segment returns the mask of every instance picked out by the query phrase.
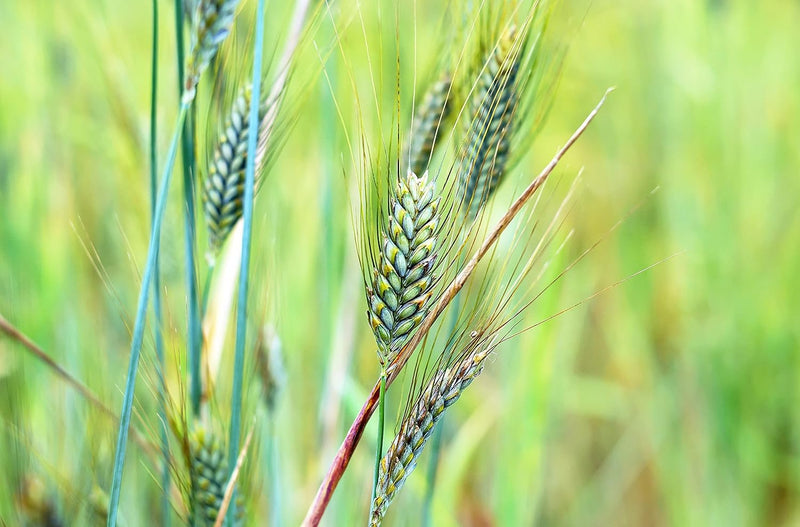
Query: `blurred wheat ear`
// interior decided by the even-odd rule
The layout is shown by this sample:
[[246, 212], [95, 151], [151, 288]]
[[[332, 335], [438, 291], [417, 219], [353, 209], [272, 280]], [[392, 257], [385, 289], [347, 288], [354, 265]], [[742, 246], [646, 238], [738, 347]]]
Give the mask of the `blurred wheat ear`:
[[65, 524], [43, 481], [37, 475], [29, 474], [23, 480], [19, 488], [14, 497], [17, 509], [21, 514], [21, 518], [25, 523], [25, 525], [42, 525], [59, 527]]
[[[242, 217], [248, 137], [247, 115], [249, 110], [251, 95], [249, 87], [243, 90], [233, 103], [231, 111], [214, 149], [213, 160], [209, 165], [203, 193], [206, 226], [209, 234], [209, 258], [215, 258], [237, 221]], [[261, 104], [259, 108], [259, 123], [263, 120], [267, 110], [267, 104]]]
[[372, 268], [372, 283], [367, 288], [368, 316], [379, 347], [379, 358], [382, 365], [391, 363], [402, 345], [421, 322], [428, 311], [434, 282], [433, 269], [436, 258], [436, 236], [439, 219], [438, 209], [441, 198], [437, 195], [435, 183], [429, 182], [427, 172], [421, 178], [409, 171], [405, 177], [399, 178], [389, 205], [387, 224], [384, 229], [380, 255]]
[[449, 100], [452, 81], [450, 74], [446, 73], [429, 88], [415, 114], [413, 125], [409, 140], [408, 153], [402, 159], [408, 161], [408, 169], [416, 174], [423, 174], [428, 168], [433, 151], [440, 140], [442, 125], [450, 114], [450, 107]]
[[196, 4], [192, 20], [191, 43], [191, 50], [187, 60], [184, 93], [184, 101], [191, 101], [195, 95], [197, 85], [201, 76], [218, 50], [221, 44], [230, 33], [234, 20], [235, 13], [239, 0], [199, 0]]
[[[224, 498], [229, 469], [224, 448], [219, 438], [205, 427], [200, 425], [193, 430], [189, 438], [191, 491], [190, 504], [190, 525], [207, 526], [213, 526], [217, 520]], [[244, 509], [242, 503], [238, 502], [235, 507], [234, 516], [236, 525], [240, 525], [244, 514]]]
[[398, 433], [381, 461], [377, 492], [371, 506], [370, 526], [375, 527], [380, 525], [391, 502], [417, 464], [418, 459], [435, 426], [447, 408], [454, 404], [463, 392], [482, 371], [486, 359], [493, 349], [494, 340], [490, 338], [481, 338], [476, 335], [475, 340], [469, 343], [467, 355], [451, 367], [439, 369], [425, 386], [402, 422]]
[[515, 115], [519, 97], [516, 81], [520, 60], [516, 27], [511, 27], [503, 35], [486, 60], [484, 68], [467, 103], [466, 109], [471, 118], [463, 145], [464, 151], [458, 171], [458, 194], [466, 214], [471, 219], [476, 217], [498, 185], [505, 173]]

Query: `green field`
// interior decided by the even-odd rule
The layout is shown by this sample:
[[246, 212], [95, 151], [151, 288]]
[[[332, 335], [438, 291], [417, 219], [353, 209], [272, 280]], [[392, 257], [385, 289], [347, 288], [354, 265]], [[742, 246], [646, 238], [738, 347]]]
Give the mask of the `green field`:
[[[547, 91], [553, 102], [537, 135], [529, 137], [483, 218], [491, 225], [547, 163], [611, 86], [615, 88], [587, 130], [553, 172], [532, 215], [511, 225], [524, 231], [539, 222], [532, 244], [573, 188], [568, 213], [533, 274], [545, 273], [539, 286], [519, 288], [514, 301], [523, 302], [554, 280], [517, 321], [533, 328], [500, 345], [483, 372], [440, 424], [442, 444], [429, 519], [434, 526], [603, 525], [800, 526], [800, 3], [791, 0], [563, 1], [549, 29], [553, 49], [566, 50], [560, 75]], [[238, 482], [247, 525], [299, 525], [338, 447], [380, 374], [359, 265], [361, 194], [397, 159], [396, 130], [405, 138], [415, 103], [438, 73], [447, 37], [464, 29], [448, 9], [469, 11], [470, 1], [335, 0], [329, 10], [311, 1], [254, 204], [244, 360], [240, 441], [254, 430]], [[0, 2], [0, 313], [118, 416], [123, 402], [137, 302], [150, 239], [151, 1]], [[118, 433], [117, 423], [11, 335], [0, 336], [0, 525], [105, 525]], [[184, 175], [179, 154], [166, 203], [159, 255], [162, 323], [148, 310], [131, 423], [147, 446], [129, 440], [121, 485], [118, 525], [180, 525], [188, 518], [190, 475], [184, 461], [186, 429], [191, 421], [187, 325], [192, 311], [187, 285]], [[201, 82], [194, 115], [197, 170], [193, 175], [196, 286], [201, 297], [209, 269], [201, 196], [207, 161], [237, 87], [251, 79], [257, 0], [241, 0], [233, 31]], [[162, 174], [179, 105], [174, 2], [159, 0], [156, 156]], [[325, 513], [322, 525], [365, 525], [369, 508], [377, 430], [373, 418]], [[226, 443], [232, 410], [236, 314], [229, 315], [219, 361], [203, 368], [214, 380], [202, 418]], [[263, 93], [269, 91], [277, 76], [295, 2], [266, 2]], [[431, 450], [427, 449], [388, 512], [385, 525], [420, 526]], [[384, 450], [392, 441], [413, 385], [427, 369], [412, 361], [387, 394]], [[164, 340], [171, 490], [163, 490], [156, 327]], [[493, 274], [488, 265], [524, 261], [525, 248], [506, 235], [472, 282], [507, 279], [508, 267]], [[470, 310], [481, 300], [477, 285], [467, 286], [458, 306]], [[258, 356], [268, 357], [277, 388], [267, 387]], [[426, 346], [429, 352], [445, 341], [446, 321]], [[226, 311], [212, 294], [208, 309]], [[236, 306], [237, 281], [227, 289]], [[271, 360], [281, 352], [283, 371]]]

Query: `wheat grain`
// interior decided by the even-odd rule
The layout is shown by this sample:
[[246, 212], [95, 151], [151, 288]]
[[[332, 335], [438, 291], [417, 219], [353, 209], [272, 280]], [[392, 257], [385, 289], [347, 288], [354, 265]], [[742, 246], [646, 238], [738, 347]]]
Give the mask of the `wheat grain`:
[[367, 288], [368, 316], [379, 347], [379, 359], [383, 365], [391, 362], [399, 349], [421, 322], [428, 310], [434, 281], [433, 269], [436, 258], [435, 249], [439, 218], [438, 209], [441, 198], [437, 196], [435, 182], [429, 182], [427, 172], [421, 178], [409, 171], [405, 178], [399, 178], [393, 195], [389, 203], [388, 224], [384, 231], [380, 255], [373, 269], [372, 283]]

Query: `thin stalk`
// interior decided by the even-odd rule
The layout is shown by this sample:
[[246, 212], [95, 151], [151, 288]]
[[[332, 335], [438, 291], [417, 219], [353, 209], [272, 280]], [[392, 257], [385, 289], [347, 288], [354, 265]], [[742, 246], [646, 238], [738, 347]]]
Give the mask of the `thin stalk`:
[[[185, 121], [183, 127], [181, 151], [183, 172], [184, 211], [184, 235], [186, 278], [188, 302], [188, 334], [187, 338], [188, 368], [190, 387], [189, 391], [192, 413], [196, 417], [199, 413], [202, 390], [200, 342], [201, 342], [200, 305], [199, 307], [195, 250], [196, 244], [195, 213], [195, 198], [193, 176], [196, 172], [195, 168], [194, 141], [195, 104], [193, 98], [189, 117]], [[182, 0], [175, 0], [175, 19], [177, 66], [178, 70], [178, 95], [182, 97], [184, 85], [184, 26]]]
[[[161, 479], [162, 493], [162, 525], [169, 526], [171, 509], [169, 497], [170, 482], [169, 461], [169, 449], [166, 407], [165, 358], [162, 328], [162, 317], [158, 253], [156, 253], [154, 265], [153, 290], [153, 304], [155, 323], [154, 331], [157, 361], [158, 389], [158, 417], [160, 424], [161, 453], [163, 462]], [[152, 0], [152, 39], [151, 84], [150, 132], [150, 178], [151, 214], [154, 222], [157, 191], [157, 82], [158, 58], [158, 0]]]
[[[0, 334], [4, 334], [19, 343], [80, 395], [103, 414], [118, 424], [120, 419], [113, 411], [100, 400], [98, 396], [79, 380], [68, 372], [27, 336], [14, 326], [0, 314]], [[155, 466], [158, 462], [155, 445], [151, 444], [136, 428], [131, 428], [131, 434], [134, 440]]]
[[[425, 318], [412, 338], [403, 347], [394, 361], [389, 367], [387, 386], [391, 385], [438, 317], [461, 289], [474, 271], [479, 261], [486, 255], [521, 209], [544, 183], [565, 154], [585, 131], [596, 116], [612, 89], [609, 89], [600, 101], [540, 173], [516, 199], [487, 235], [481, 245], [456, 277], [451, 282], [442, 294], [439, 300]], [[354, 420], [328, 470], [302, 523], [303, 527], [313, 527], [318, 525], [347, 466], [369, 420], [375, 410], [380, 394], [380, 381], [373, 388], [368, 398]]]
[[373, 485], [370, 503], [374, 501], [378, 483], [381, 459], [383, 455], [383, 441], [385, 417], [385, 402], [387, 374], [386, 369], [382, 367], [380, 378], [379, 398], [378, 409], [378, 432], [376, 448]]
[[[243, 206], [243, 233], [242, 250], [237, 307], [236, 332], [230, 429], [228, 460], [234, 460], [238, 458], [239, 447], [244, 366], [245, 339], [246, 334], [248, 282], [252, 233], [256, 151], [259, 121], [259, 100], [260, 102], [265, 0], [259, 0], [257, 7], [249, 121], [247, 153]], [[229, 525], [233, 522], [233, 518], [229, 511], [226, 521]]]
[[186, 104], [181, 103], [180, 109], [161, 178], [148, 248], [147, 258], [139, 294], [130, 353], [130, 357], [116, 446], [107, 527], [115, 527], [118, 510], [122, 476], [133, 403], [135, 384], [143, 338], [149, 291], [152, 285], [154, 267], [159, 247], [161, 226], [165, 210], [169, 185], [177, 151], [177, 145], [188, 108]]
[[215, 265], [215, 263], [209, 263], [207, 273], [202, 292], [201, 301], [201, 319], [204, 320], [205, 319], [210, 292], [210, 288], [213, 276]]

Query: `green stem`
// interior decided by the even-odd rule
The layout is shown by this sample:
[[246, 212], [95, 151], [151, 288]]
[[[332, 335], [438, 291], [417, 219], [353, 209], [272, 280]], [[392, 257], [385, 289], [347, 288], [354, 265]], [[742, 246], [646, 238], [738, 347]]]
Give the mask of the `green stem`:
[[201, 320], [205, 319], [210, 292], [210, 288], [212, 280], [215, 267], [215, 263], [210, 263], [207, 272], [207, 274], [202, 292], [201, 303]]
[[[158, 254], [156, 253], [154, 264], [153, 288], [154, 330], [157, 361], [158, 389], [158, 416], [160, 424], [160, 437], [163, 462], [161, 479], [162, 493], [162, 525], [169, 526], [171, 509], [169, 497], [170, 493], [169, 450], [166, 410], [165, 358], [162, 328], [162, 316]], [[157, 189], [157, 77], [158, 63], [158, 0], [152, 0], [152, 27], [151, 91], [150, 126], [150, 178], [151, 212], [154, 222], [155, 216]]]
[[[240, 434], [246, 328], [248, 283], [252, 233], [255, 173], [255, 162], [259, 120], [259, 103], [261, 95], [262, 63], [265, 0], [259, 0], [257, 6], [250, 107], [248, 129], [248, 137], [243, 204], [243, 229], [242, 250], [237, 307], [236, 332], [233, 379], [233, 388], [231, 400], [231, 413], [228, 460], [233, 464], [238, 457]], [[226, 520], [230, 525], [234, 517], [229, 509]]]
[[188, 108], [186, 104], [181, 104], [163, 172], [156, 202], [156, 206], [148, 248], [147, 258], [139, 294], [131, 346], [129, 364], [117, 438], [107, 526], [114, 527], [118, 510], [122, 476], [133, 403], [135, 384], [143, 338], [149, 291], [152, 285], [155, 263], [157, 257], [161, 226], [165, 210], [169, 185], [177, 151], [177, 145]]
[[[202, 387], [200, 352], [201, 336], [200, 318], [195, 251], [196, 243], [195, 216], [195, 198], [193, 176], [196, 172], [194, 149], [194, 139], [195, 105], [193, 99], [190, 114], [184, 123], [181, 150], [183, 172], [184, 214], [184, 234], [186, 278], [188, 302], [187, 347], [188, 358], [189, 390], [192, 413], [195, 417], [199, 415]], [[184, 82], [184, 26], [182, 0], [175, 0], [175, 11], [176, 49], [178, 73], [178, 95], [182, 98]]]
[[[378, 432], [376, 448], [373, 485], [370, 506], [371, 507], [376, 495], [380, 469], [380, 465], [383, 454], [383, 441], [385, 417], [385, 399], [387, 375], [386, 369], [382, 367], [380, 379], [379, 404], [378, 409]], [[369, 524], [369, 515], [368, 522]]]

